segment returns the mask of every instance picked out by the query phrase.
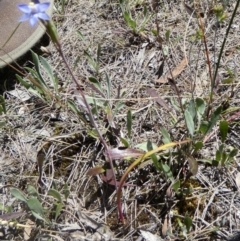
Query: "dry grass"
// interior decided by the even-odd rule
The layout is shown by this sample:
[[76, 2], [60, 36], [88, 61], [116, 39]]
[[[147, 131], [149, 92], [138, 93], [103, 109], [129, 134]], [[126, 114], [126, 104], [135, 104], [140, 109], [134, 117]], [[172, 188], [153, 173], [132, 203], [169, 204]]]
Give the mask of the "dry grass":
[[[206, 159], [213, 159], [220, 142], [217, 126], [207, 140], [204, 147], [196, 157], [199, 162], [198, 174], [187, 179], [183, 172], [188, 168], [188, 162], [182, 158], [160, 159], [170, 165], [175, 178], [180, 180], [181, 186], [177, 194], [171, 188], [171, 183], [162, 172], [157, 171], [151, 162], [143, 167], [135, 168], [128, 176], [127, 183], [132, 184], [123, 188], [122, 202], [127, 221], [125, 225], [118, 221], [116, 205], [116, 193], [113, 186], [106, 184], [100, 176], [89, 177], [86, 172], [93, 167], [105, 164], [104, 150], [100, 142], [89, 133], [89, 129], [67, 106], [67, 99], [71, 99], [80, 105], [78, 101], [78, 94], [65, 66], [52, 44], [47, 47], [52, 55], [45, 56], [51, 64], [63, 87], [60, 97], [63, 104], [60, 110], [54, 101], [46, 103], [33, 96], [27, 101], [21, 101], [6, 91], [7, 114], [1, 117], [8, 124], [0, 130], [0, 142], [3, 150], [0, 157], [1, 185], [1, 202], [5, 207], [10, 206], [14, 212], [24, 210], [24, 206], [10, 196], [9, 187], [16, 187], [26, 193], [27, 185], [31, 184], [38, 189], [44, 206], [50, 211], [54, 208], [53, 199], [47, 195], [47, 191], [55, 185], [62, 191], [66, 182], [71, 193], [65, 202], [60, 216], [50, 225], [33, 222], [30, 237], [25, 236], [27, 229], [16, 230], [6, 227], [0, 235], [0, 239], [13, 240], [46, 240], [42, 237], [46, 235], [53, 240], [145, 240], [139, 230], [149, 231], [161, 240], [225, 240], [239, 229], [240, 207], [238, 188], [235, 181], [239, 165], [237, 156], [235, 161], [223, 167], [215, 167], [199, 161]], [[108, 102], [113, 109], [119, 99], [118, 90], [127, 94], [120, 100], [125, 105], [117, 114], [114, 120], [116, 130], [106, 132], [107, 120], [105, 112], [101, 112], [96, 120], [108, 144], [112, 148], [121, 146], [120, 136], [127, 138], [126, 114], [128, 109], [132, 109], [133, 117], [131, 147], [149, 140], [159, 146], [162, 142], [161, 127], [165, 127], [174, 141], [184, 140], [188, 137], [184, 120], [180, 113], [173, 108], [171, 99], [177, 100], [177, 94], [169, 83], [156, 84], [157, 72], [164, 58], [159, 44], [150, 30], [156, 29], [154, 16], [146, 27], [146, 31], [139, 35], [134, 35], [124, 22], [118, 1], [87, 1], [69, 0], [65, 5], [64, 14], [55, 13], [53, 19], [57, 26], [65, 55], [76, 77], [86, 94], [93, 95], [93, 90], [88, 83], [88, 77], [96, 75], [84, 54], [84, 50], [88, 50], [89, 54], [95, 58], [98, 44], [102, 45], [98, 77], [105, 92], [107, 88], [105, 73], [109, 75], [111, 82], [111, 96]], [[188, 60], [188, 64], [175, 79], [182, 98], [190, 99], [192, 95], [208, 100], [210, 86], [209, 73], [204, 47], [201, 41], [193, 41], [198, 27], [198, 19], [190, 17], [183, 5], [176, 1], [162, 0], [159, 5], [157, 15], [161, 37], [170, 29], [169, 52], [163, 75], [168, 75], [186, 56]], [[229, 107], [239, 107], [239, 86], [237, 78], [239, 74], [239, 12], [238, 12], [226, 43], [219, 71], [219, 80], [229, 78], [227, 68], [231, 69], [236, 77], [233, 84], [234, 96], [229, 98], [232, 89], [232, 85], [219, 84], [215, 91], [213, 104], [215, 108], [228, 99]], [[209, 54], [212, 65], [217, 59], [230, 17], [236, 1], [229, 1], [227, 8], [228, 18], [217, 29], [210, 1], [204, 0], [198, 7], [198, 11], [205, 16], [202, 20], [205, 25]], [[228, 148], [239, 147], [239, 134], [238, 119], [231, 113], [222, 117], [229, 120], [230, 130], [227, 142]], [[130, 1], [132, 15], [141, 20], [143, 16], [143, 5], [152, 11], [151, 1]], [[41, 188], [38, 183], [39, 174], [37, 170], [37, 154], [41, 151], [46, 156], [42, 179], [44, 184]], [[159, 105], [147, 93], [146, 88], [152, 88], [167, 104], [170, 111]], [[119, 180], [128, 166], [129, 161], [115, 161], [117, 179]], [[189, 233], [184, 236], [184, 219], [187, 215], [194, 221]], [[28, 220], [32, 218], [30, 213], [24, 213], [18, 222], [22, 224], [28, 224]], [[17, 90], [27, 92], [21, 85], [16, 85]], [[43, 229], [54, 230], [53, 233], [39, 229], [40, 225]], [[77, 31], [81, 32], [85, 39], [80, 39]], [[188, 6], [194, 7], [190, 0]]]

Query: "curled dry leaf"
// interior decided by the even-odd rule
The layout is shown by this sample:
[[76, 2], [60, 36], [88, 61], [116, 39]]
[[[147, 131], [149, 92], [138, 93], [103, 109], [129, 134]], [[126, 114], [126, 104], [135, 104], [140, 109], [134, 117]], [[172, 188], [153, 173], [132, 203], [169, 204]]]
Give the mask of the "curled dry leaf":
[[94, 175], [100, 174], [106, 171], [105, 170], [102, 166], [97, 166], [93, 168], [92, 167], [89, 171], [88, 169], [87, 175], [92, 176], [96, 176]]
[[187, 65], [188, 63], [188, 61], [186, 57], [172, 70], [172, 73], [170, 73], [156, 80], [155, 81], [156, 84], [163, 84], [168, 82], [168, 78], [172, 79], [172, 77], [175, 78], [179, 75], [181, 74], [181, 73]]
[[240, 188], [240, 172], [238, 172], [235, 179], [237, 187]]
[[151, 233], [148, 231], [140, 230], [141, 234], [146, 241], [160, 241], [164, 240], [160, 238], [162, 237], [159, 237], [159, 236], [155, 234], [155, 235]]
[[167, 215], [164, 220], [164, 222], [162, 228], [162, 235], [165, 236], [167, 235], [168, 227], [168, 220]]
[[159, 95], [156, 91], [157, 90], [155, 90], [151, 88], [147, 88], [146, 90], [149, 95], [154, 98], [155, 101], [164, 108], [168, 111], [170, 111], [170, 109], [166, 103]]
[[[112, 159], [119, 159], [134, 158], [138, 157], [146, 153], [144, 152], [143, 151], [131, 148], [119, 147], [117, 148], [110, 149], [109, 148], [108, 153]], [[106, 153], [105, 154], [106, 156]]]

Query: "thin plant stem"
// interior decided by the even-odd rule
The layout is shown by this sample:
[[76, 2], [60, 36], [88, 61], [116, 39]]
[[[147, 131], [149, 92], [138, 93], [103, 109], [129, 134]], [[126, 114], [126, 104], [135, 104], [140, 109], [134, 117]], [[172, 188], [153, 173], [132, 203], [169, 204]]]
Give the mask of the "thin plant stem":
[[[84, 93], [81, 89], [81, 87], [78, 82], [73, 73], [70, 67], [62, 50], [60, 43], [59, 42], [55, 44], [56, 48], [57, 49], [65, 64], [73, 80], [78, 88], [79, 91], [83, 99], [85, 105], [88, 111], [91, 124], [93, 125], [97, 132], [100, 140], [104, 147], [106, 151], [106, 155], [108, 160], [110, 164], [111, 169], [113, 174], [113, 179], [115, 186], [116, 191], [117, 193], [118, 189], [115, 172], [114, 171], [113, 161], [109, 153], [109, 148], [100, 131], [96, 123], [92, 114], [91, 109], [87, 101]], [[121, 203], [120, 206], [118, 204], [118, 211], [120, 220], [124, 220], [123, 213], [122, 214]]]

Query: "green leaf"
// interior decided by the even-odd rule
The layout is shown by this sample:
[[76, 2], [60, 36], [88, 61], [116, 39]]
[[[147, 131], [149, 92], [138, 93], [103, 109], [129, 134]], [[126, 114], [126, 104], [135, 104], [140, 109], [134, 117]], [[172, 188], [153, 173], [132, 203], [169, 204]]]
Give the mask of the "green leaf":
[[170, 38], [170, 30], [167, 30], [165, 34], [166, 40], [166, 42], [169, 42]]
[[231, 158], [235, 157], [238, 153], [238, 149], [235, 149], [231, 150], [229, 154], [229, 158]]
[[[32, 55], [33, 60], [37, 74], [38, 74], [38, 78], [37, 79], [43, 86], [47, 87], [47, 85], [44, 80], [41, 74], [40, 69], [40, 64], [39, 59], [37, 54], [30, 50]], [[28, 69], [29, 71], [29, 68]]]
[[[148, 150], [147, 146], [148, 142], [143, 142], [138, 144], [135, 146], [135, 147], [140, 149], [146, 152], [148, 152]], [[157, 145], [153, 143], [152, 142], [153, 149], [156, 149], [157, 147]]]
[[195, 103], [196, 101], [196, 108], [198, 113], [202, 116], [203, 115], [205, 111], [206, 105], [204, 100], [200, 98], [196, 98]]
[[83, 41], [84, 39], [84, 37], [82, 33], [78, 30], [77, 31], [78, 35], [81, 40]]
[[227, 136], [228, 130], [228, 122], [226, 121], [221, 121], [219, 126], [220, 130], [221, 139], [222, 143], [225, 142]]
[[126, 22], [129, 28], [130, 27], [135, 33], [136, 31], [136, 23], [131, 17], [129, 13], [130, 12], [126, 12], [125, 10], [124, 15], [124, 19]]
[[55, 76], [54, 76], [52, 68], [45, 58], [44, 59], [41, 55], [39, 58], [41, 63], [48, 75], [51, 82], [53, 86], [55, 91], [58, 92], [58, 78]]
[[221, 160], [221, 164], [223, 167], [226, 161], [228, 156], [226, 152], [224, 151], [223, 151]]
[[2, 108], [2, 110], [6, 115], [6, 109], [5, 100], [3, 96], [1, 94], [0, 97], [0, 104]]
[[27, 89], [29, 89], [32, 85], [28, 83], [24, 80], [23, 79], [22, 77], [16, 74], [16, 77], [21, 84]]
[[36, 213], [43, 217], [44, 217], [44, 210], [41, 204], [37, 198], [33, 197], [32, 197], [27, 200], [27, 204], [29, 208], [31, 211]]
[[103, 93], [103, 91], [99, 82], [95, 77], [89, 77], [89, 81], [102, 93]]
[[53, 197], [58, 200], [59, 203], [62, 203], [62, 201], [60, 193], [58, 191], [54, 189], [50, 189], [48, 192], [48, 195]]
[[36, 197], [39, 197], [38, 191], [35, 189], [36, 188], [31, 185], [28, 185], [27, 187], [27, 191], [29, 195]]
[[132, 123], [132, 114], [131, 110], [128, 110], [127, 115], [127, 125], [128, 137], [131, 138]]
[[200, 148], [201, 150], [203, 146], [203, 142], [199, 141], [195, 143], [194, 146], [194, 151], [196, 152], [200, 150]]
[[[156, 154], [152, 154], [151, 157], [152, 160], [154, 165], [155, 166], [157, 170], [161, 170], [161, 167], [157, 157]], [[151, 142], [148, 140], [147, 143], [147, 150], [149, 151], [153, 150], [153, 146]]]
[[99, 45], [98, 43], [97, 54], [97, 60], [98, 64], [100, 61], [101, 47], [100, 43]]
[[33, 215], [35, 218], [46, 222], [46, 221], [42, 216], [37, 213], [33, 211], [31, 211]]
[[163, 163], [160, 164], [162, 169], [165, 174], [171, 181], [171, 182], [175, 182], [174, 181], [173, 175], [170, 168], [167, 164]]
[[203, 121], [200, 126], [199, 130], [200, 130], [202, 134], [205, 134], [207, 132], [209, 124], [209, 122], [205, 121]]
[[111, 81], [107, 73], [106, 73], [107, 87], [107, 98], [110, 99], [111, 97]]
[[221, 114], [222, 110], [222, 106], [219, 106], [213, 113], [209, 122], [208, 128], [205, 134], [209, 133], [215, 125], [219, 118]]
[[164, 144], [166, 144], [172, 142], [171, 138], [167, 130], [163, 127], [162, 128], [161, 126], [160, 131], [163, 136], [162, 140]]
[[69, 197], [70, 193], [70, 191], [67, 183], [66, 182], [63, 189], [63, 193], [64, 195], [66, 201], [68, 197]]
[[55, 209], [56, 207], [55, 212], [55, 222], [59, 216], [61, 212], [63, 207], [62, 203], [57, 203]]
[[189, 217], [185, 217], [184, 219], [184, 223], [186, 227], [187, 231], [188, 232], [189, 232], [192, 225], [192, 219]]
[[217, 150], [216, 153], [216, 161], [219, 162], [221, 161], [222, 157], [222, 152], [219, 150]]
[[179, 192], [180, 184], [180, 180], [177, 180], [172, 186], [173, 190], [177, 193]]
[[129, 147], [130, 145], [128, 141], [124, 138], [120, 138], [121, 141], [125, 147]]
[[11, 194], [19, 200], [24, 201], [22, 202], [27, 202], [27, 198], [26, 197], [20, 190], [15, 188], [11, 188], [10, 190]]
[[193, 99], [191, 100], [190, 101], [188, 105], [188, 108], [187, 109], [192, 117], [193, 121], [196, 115], [196, 110], [194, 100]]
[[189, 111], [187, 110], [186, 109], [184, 113], [187, 126], [189, 133], [191, 136], [192, 138], [194, 134], [194, 125], [193, 118]]
[[87, 58], [89, 63], [90, 64], [94, 71], [98, 72], [98, 63], [92, 58], [88, 52], [84, 50], [84, 54]]

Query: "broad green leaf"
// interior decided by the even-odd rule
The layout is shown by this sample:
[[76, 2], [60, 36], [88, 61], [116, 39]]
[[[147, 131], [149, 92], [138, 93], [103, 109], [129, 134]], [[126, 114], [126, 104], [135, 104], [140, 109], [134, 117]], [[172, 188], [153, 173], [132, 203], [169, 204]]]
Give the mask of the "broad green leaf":
[[30, 210], [38, 214], [43, 217], [44, 217], [44, 210], [41, 204], [37, 198], [36, 197], [32, 197], [27, 200], [27, 204]]
[[200, 151], [198, 150], [202, 149], [203, 145], [203, 142], [199, 141], [195, 143], [194, 146], [195, 152]]
[[234, 149], [230, 151], [229, 156], [231, 158], [235, 157], [238, 153], [238, 149]]
[[163, 163], [160, 164], [162, 169], [165, 174], [171, 181], [171, 182], [175, 182], [174, 181], [173, 175], [170, 168], [167, 164]]
[[197, 112], [201, 115], [203, 115], [205, 111], [206, 105], [205, 101], [202, 99], [198, 97], [197, 99], [196, 97], [195, 103], [196, 101], [196, 106]]
[[216, 161], [219, 162], [221, 161], [222, 157], [222, 153], [218, 150], [216, 152]]
[[103, 91], [99, 82], [95, 77], [90, 77], [88, 78], [91, 83], [102, 93]]
[[53, 86], [55, 91], [58, 92], [58, 79], [54, 74], [52, 68], [45, 58], [44, 59], [41, 55], [39, 58], [41, 63], [48, 75], [51, 82]]
[[125, 10], [124, 15], [124, 19], [126, 22], [129, 28], [130, 27], [135, 33], [136, 31], [136, 23], [131, 17], [129, 13], [130, 12], [126, 12]]
[[163, 136], [162, 140], [164, 144], [166, 144], [172, 142], [171, 138], [167, 130], [163, 127], [162, 128], [161, 126], [160, 131]]
[[46, 220], [39, 214], [33, 211], [31, 211], [33, 215], [36, 219], [42, 220], [46, 222]]
[[37, 192], [36, 188], [31, 185], [28, 185], [27, 187], [27, 191], [30, 196], [39, 197], [38, 190]]
[[187, 126], [189, 133], [191, 136], [192, 138], [194, 134], [194, 125], [193, 118], [189, 111], [187, 110], [186, 109], [184, 113]]
[[220, 130], [221, 139], [222, 143], [224, 143], [226, 139], [228, 131], [228, 122], [226, 121], [221, 121], [219, 126]]
[[127, 115], [127, 125], [128, 137], [131, 138], [132, 124], [132, 114], [131, 110], [128, 110]]
[[10, 191], [13, 196], [20, 200], [24, 202], [27, 202], [27, 198], [26, 197], [19, 189], [15, 188], [11, 188]]
[[16, 77], [21, 84], [27, 89], [31, 87], [32, 85], [28, 83], [24, 80], [23, 79], [22, 77], [16, 74]]
[[56, 221], [61, 212], [63, 207], [62, 203], [57, 203], [55, 209], [55, 221]]
[[187, 110], [188, 110], [192, 118], [192, 120], [194, 120], [196, 115], [196, 109], [194, 100], [193, 99], [189, 101], [191, 102], [189, 102]]
[[205, 134], [207, 132], [209, 124], [209, 122], [205, 121], [203, 121], [200, 126], [199, 130], [200, 130], [202, 134]]
[[58, 191], [54, 189], [50, 189], [48, 192], [48, 195], [53, 197], [58, 200], [59, 203], [62, 203], [62, 201], [60, 193]]
[[173, 190], [177, 193], [179, 191], [180, 185], [180, 180], [177, 180], [172, 186]]
[[224, 150], [222, 153], [221, 164], [223, 167], [226, 161], [228, 156], [226, 152]]
[[[141, 143], [136, 145], [135, 147], [140, 149], [146, 152], [148, 152], [147, 143], [148, 142], [143, 142]], [[157, 147], [157, 145], [153, 143], [152, 142], [153, 149], [156, 149]]]
[[188, 232], [189, 232], [192, 225], [192, 219], [189, 217], [185, 217], [184, 219], [184, 223], [186, 227], [187, 231]]
[[215, 125], [219, 118], [221, 114], [222, 110], [222, 106], [219, 106], [213, 113], [209, 122], [208, 128], [206, 133], [205, 134], [209, 133]]
[[47, 85], [42, 76], [40, 69], [40, 64], [38, 55], [32, 51], [31, 52], [32, 56], [36, 71], [38, 75], [38, 79], [42, 84], [43, 85], [46, 87], [47, 87]]

